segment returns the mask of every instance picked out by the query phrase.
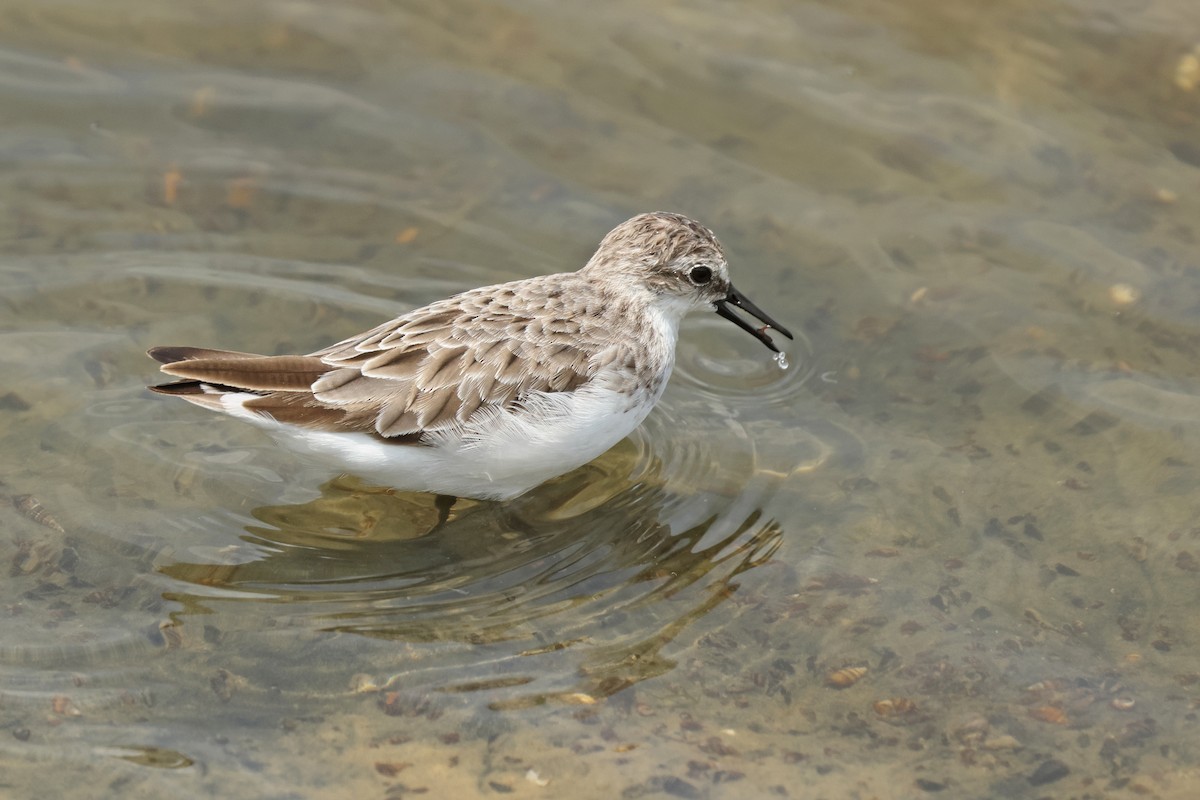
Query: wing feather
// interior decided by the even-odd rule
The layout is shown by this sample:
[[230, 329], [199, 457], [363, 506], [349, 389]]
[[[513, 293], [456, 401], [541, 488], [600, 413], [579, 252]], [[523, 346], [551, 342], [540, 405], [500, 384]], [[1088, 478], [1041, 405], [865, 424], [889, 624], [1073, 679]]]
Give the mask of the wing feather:
[[[532, 393], [573, 391], [589, 381], [597, 365], [614, 360], [608, 351], [622, 349], [610, 330], [587, 325], [565, 308], [557, 308], [549, 320], [540, 318], [548, 292], [538, 292], [534, 284], [544, 279], [530, 279], [515, 291], [504, 285], [471, 291], [420, 309], [307, 356], [267, 356], [192, 348], [156, 348], [151, 355], [164, 362], [163, 371], [217, 391], [238, 391], [261, 395], [245, 402], [246, 407], [288, 423], [327, 430], [369, 431], [394, 442], [419, 443], [426, 434], [459, 430], [473, 417], [515, 407]], [[582, 278], [578, 291], [590, 291]]]

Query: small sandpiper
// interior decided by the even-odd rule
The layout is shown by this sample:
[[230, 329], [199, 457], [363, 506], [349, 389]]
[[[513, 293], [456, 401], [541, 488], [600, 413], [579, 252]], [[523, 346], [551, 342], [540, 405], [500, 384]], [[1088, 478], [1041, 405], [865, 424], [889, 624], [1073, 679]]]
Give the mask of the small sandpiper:
[[[165, 373], [181, 380], [149, 388], [259, 424], [314, 452], [334, 453], [344, 465], [367, 478], [399, 489], [481, 499], [507, 500], [596, 458], [637, 429], [660, 398], [673, 368], [679, 324], [688, 310], [712, 309], [779, 353], [767, 330], [793, 336], [732, 286], [723, 249], [710, 230], [683, 215], [657, 212], [636, 216], [611, 230], [582, 269], [474, 289], [408, 312], [373, 329], [308, 355], [267, 356], [195, 347], [159, 346], [148, 351]], [[764, 323], [756, 327], [734, 312], [734, 306]]]

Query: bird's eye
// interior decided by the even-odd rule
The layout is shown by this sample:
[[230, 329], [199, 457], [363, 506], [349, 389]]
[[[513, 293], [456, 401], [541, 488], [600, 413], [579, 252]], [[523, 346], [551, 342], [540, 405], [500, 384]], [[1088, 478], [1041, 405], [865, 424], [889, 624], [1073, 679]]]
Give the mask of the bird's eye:
[[706, 266], [696, 266], [690, 270], [688, 274], [689, 280], [696, 285], [703, 285], [709, 283], [713, 276], [713, 272], [711, 268]]

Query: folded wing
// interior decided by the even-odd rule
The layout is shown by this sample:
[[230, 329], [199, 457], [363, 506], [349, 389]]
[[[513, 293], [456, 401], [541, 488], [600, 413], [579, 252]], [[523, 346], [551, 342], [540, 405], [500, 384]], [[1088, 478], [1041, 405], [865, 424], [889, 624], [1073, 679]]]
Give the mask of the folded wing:
[[579, 324], [569, 319], [554, 319], [514, 309], [511, 296], [476, 291], [436, 303], [310, 355], [267, 356], [190, 347], [157, 347], [149, 353], [163, 364], [162, 371], [183, 380], [150, 388], [157, 392], [177, 395], [197, 404], [220, 409], [223, 395], [239, 394], [242, 407], [286, 423], [323, 430], [367, 432], [397, 443], [419, 444], [428, 434], [459, 431], [474, 415], [517, 406], [532, 393], [572, 391], [590, 380], [590, 362], [597, 349], [581, 344]]

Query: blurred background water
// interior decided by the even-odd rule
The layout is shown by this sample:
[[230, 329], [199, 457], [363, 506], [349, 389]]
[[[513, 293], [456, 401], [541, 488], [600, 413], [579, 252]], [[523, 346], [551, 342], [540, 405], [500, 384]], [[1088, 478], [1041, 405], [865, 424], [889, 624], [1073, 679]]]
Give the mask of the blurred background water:
[[[0, 525], [0, 795], [16, 797], [917, 797], [1194, 797], [1200, 790], [1200, 454], [1200, 18], [1189, 0], [603, 3], [504, 2], [4, 0], [0, 11]], [[459, 289], [578, 267], [616, 221], [652, 209], [681, 210], [713, 227], [726, 246], [739, 287], [800, 335], [782, 372], [758, 343], [715, 317], [688, 320], [666, 398], [640, 432], [596, 462], [507, 504], [462, 502], [441, 528], [430, 497], [385, 491], [283, 451], [252, 427], [149, 394], [148, 345], [185, 343], [263, 352], [307, 352]]]

